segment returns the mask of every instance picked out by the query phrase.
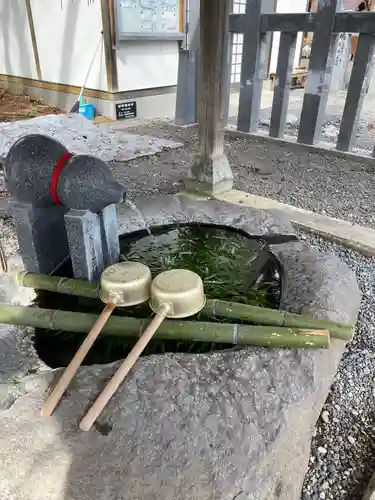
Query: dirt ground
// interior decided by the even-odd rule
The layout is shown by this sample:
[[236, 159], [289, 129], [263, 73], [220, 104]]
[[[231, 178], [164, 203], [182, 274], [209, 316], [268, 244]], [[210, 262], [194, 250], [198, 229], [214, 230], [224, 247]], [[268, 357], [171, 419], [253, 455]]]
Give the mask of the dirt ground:
[[0, 87], [0, 122], [11, 121], [35, 117], [50, 114], [60, 114], [62, 111], [55, 107], [43, 104], [43, 102], [39, 100], [33, 100], [28, 96], [21, 94], [10, 93], [7, 89]]

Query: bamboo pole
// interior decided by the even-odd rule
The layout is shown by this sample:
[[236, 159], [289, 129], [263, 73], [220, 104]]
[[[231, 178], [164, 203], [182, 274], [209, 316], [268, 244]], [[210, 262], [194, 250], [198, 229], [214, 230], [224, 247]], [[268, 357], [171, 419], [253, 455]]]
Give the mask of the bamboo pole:
[[[207, 315], [219, 318], [226, 318], [250, 322], [263, 325], [287, 326], [292, 327], [312, 329], [326, 329], [330, 330], [331, 337], [341, 339], [347, 341], [352, 339], [354, 331], [354, 325], [347, 325], [321, 320], [317, 320], [305, 315], [295, 314], [280, 310], [259, 307], [243, 304], [212, 299], [208, 300], [204, 308], [201, 312], [203, 315]], [[87, 281], [64, 278], [45, 275], [35, 273], [19, 272], [16, 278], [19, 285], [32, 288], [54, 292], [90, 298], [99, 298], [99, 287]]]
[[70, 279], [63, 277], [53, 276], [22, 271], [17, 273], [16, 278], [16, 282], [21, 286], [27, 287], [64, 294], [89, 298], [99, 298], [99, 285], [97, 285], [85, 280], [74, 279]]
[[219, 318], [219, 317], [254, 322], [259, 324], [283, 326], [285, 311], [275, 309], [265, 308], [239, 303], [223, 301], [218, 299], [210, 299], [212, 300], [207, 300], [205, 308], [203, 310], [204, 314]]
[[347, 341], [353, 339], [354, 329], [354, 325], [342, 324], [323, 320], [315, 319], [310, 316], [287, 312], [287, 311], [265, 308], [238, 303], [222, 301], [217, 299], [207, 300], [206, 305], [202, 312], [218, 318], [226, 318], [255, 323], [261, 325], [274, 325], [288, 327], [296, 327], [304, 329], [329, 329], [331, 337]]
[[[242, 325], [219, 323], [165, 320], [154, 336], [158, 338], [176, 340], [196, 341], [245, 345], [257, 345], [269, 347], [287, 347], [328, 348], [330, 343], [329, 330], [304, 329], [275, 326]], [[0, 323], [81, 333], [86, 333], [93, 327], [98, 317], [94, 314], [7, 305], [0, 305]], [[135, 337], [140, 336], [151, 320], [146, 320], [117, 316], [112, 316], [108, 321], [102, 331], [101, 335], [112, 335], [126, 337]]]
[[318, 320], [304, 315], [294, 314], [296, 313], [285, 312], [285, 317], [283, 326], [292, 327], [312, 329], [329, 329], [331, 333], [331, 337], [347, 341], [352, 340], [354, 333], [355, 329], [355, 325], [348, 325], [336, 323], [325, 320]]

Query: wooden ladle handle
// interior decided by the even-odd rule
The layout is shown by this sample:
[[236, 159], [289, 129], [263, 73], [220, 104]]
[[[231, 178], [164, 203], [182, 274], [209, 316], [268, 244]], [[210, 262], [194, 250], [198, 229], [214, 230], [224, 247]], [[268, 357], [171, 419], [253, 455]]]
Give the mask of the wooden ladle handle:
[[87, 431], [89, 430], [120, 385], [132, 367], [138, 359], [158, 328], [165, 318], [170, 309], [170, 304], [165, 304], [155, 316], [124, 361], [122, 363], [97, 399], [82, 420], [80, 424], [80, 430]]
[[75, 375], [78, 369], [98, 336], [105, 325], [116, 306], [112, 303], [108, 303], [100, 315], [78, 350], [61, 377], [41, 409], [41, 416], [50, 416], [59, 402], [62, 396]]

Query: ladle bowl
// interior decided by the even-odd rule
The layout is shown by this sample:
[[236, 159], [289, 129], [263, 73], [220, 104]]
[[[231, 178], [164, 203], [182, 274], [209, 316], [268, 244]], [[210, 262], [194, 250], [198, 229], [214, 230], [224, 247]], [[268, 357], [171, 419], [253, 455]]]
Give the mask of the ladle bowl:
[[165, 305], [170, 306], [165, 316], [171, 318], [183, 318], [195, 315], [203, 308], [206, 302], [206, 298], [204, 292], [203, 282], [199, 275], [187, 269], [174, 269], [165, 271], [156, 276], [151, 285], [151, 298], [149, 304], [151, 309], [156, 313], [160, 313], [161, 309], [165, 309]]
[[112, 303], [119, 307], [130, 307], [145, 302], [150, 298], [152, 277], [149, 268], [142, 263], [129, 261], [125, 261], [110, 266], [102, 273], [100, 281], [100, 290], [99, 295], [101, 300], [107, 304]]

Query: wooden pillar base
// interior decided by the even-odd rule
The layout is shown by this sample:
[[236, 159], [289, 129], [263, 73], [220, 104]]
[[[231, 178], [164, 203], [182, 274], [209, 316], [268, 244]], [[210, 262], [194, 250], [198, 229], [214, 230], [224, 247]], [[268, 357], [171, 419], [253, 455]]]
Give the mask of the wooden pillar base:
[[209, 159], [201, 159], [197, 157], [195, 162], [189, 170], [187, 177], [184, 180], [185, 190], [201, 194], [211, 195], [231, 190], [233, 186], [233, 176], [228, 159], [225, 154]]
[[199, 59], [198, 107], [197, 111], [198, 123], [199, 148], [198, 153], [191, 167], [185, 180], [185, 188], [190, 191], [206, 195], [210, 195], [232, 189], [233, 183], [233, 177], [229, 163], [224, 151], [224, 104], [228, 87], [228, 47], [230, 0], [200, 0], [200, 37], [201, 45]]

